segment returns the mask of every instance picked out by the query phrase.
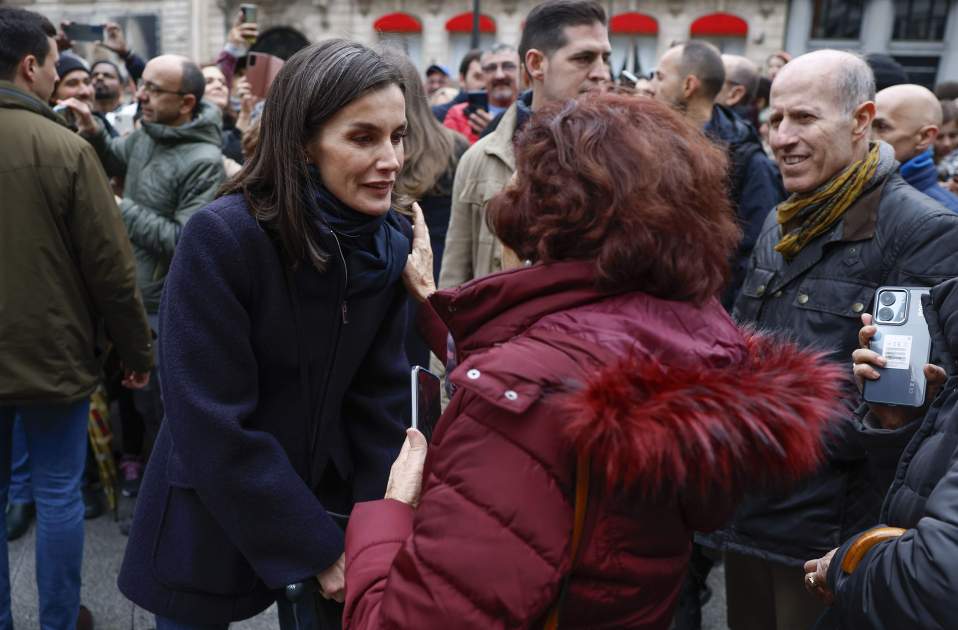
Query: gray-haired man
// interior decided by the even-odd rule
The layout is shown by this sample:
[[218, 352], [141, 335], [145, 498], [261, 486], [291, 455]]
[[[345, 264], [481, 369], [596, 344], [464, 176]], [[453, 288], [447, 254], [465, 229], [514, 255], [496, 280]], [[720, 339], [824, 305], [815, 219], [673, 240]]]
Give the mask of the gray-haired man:
[[[790, 197], [770, 214], [751, 256], [747, 276], [732, 313], [739, 322], [782, 332], [804, 345], [818, 349], [845, 365], [857, 345], [861, 314], [869, 310], [876, 288], [883, 285], [931, 286], [958, 274], [958, 217], [902, 180], [890, 145], [868, 141], [875, 112], [875, 84], [871, 70], [857, 55], [826, 49], [798, 57], [782, 69], [773, 84], [771, 94], [770, 141]], [[728, 549], [726, 572], [729, 626], [733, 630], [808, 629], [824, 606], [803, 588], [803, 561], [822, 556], [851, 536], [877, 522], [881, 500], [890, 483], [900, 451], [913, 433], [915, 426], [877, 426], [849, 411], [838, 418], [820, 472], [793, 488], [773, 490], [746, 503], [722, 535], [714, 537]], [[858, 393], [850, 386], [847, 401], [850, 410], [859, 406]]]

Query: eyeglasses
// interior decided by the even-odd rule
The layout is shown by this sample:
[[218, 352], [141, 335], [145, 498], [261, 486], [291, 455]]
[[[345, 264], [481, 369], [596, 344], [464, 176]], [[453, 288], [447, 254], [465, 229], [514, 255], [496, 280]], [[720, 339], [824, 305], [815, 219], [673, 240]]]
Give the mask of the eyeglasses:
[[516, 71], [518, 67], [516, 63], [507, 61], [508, 62], [494, 63], [489, 63], [481, 66], [482, 72], [490, 74], [496, 72], [500, 67], [503, 72], [512, 72]]
[[160, 94], [174, 94], [182, 96], [186, 95], [188, 93], [181, 91], [164, 89], [149, 81], [140, 80], [137, 84], [137, 89], [143, 91], [149, 95], [154, 96]]

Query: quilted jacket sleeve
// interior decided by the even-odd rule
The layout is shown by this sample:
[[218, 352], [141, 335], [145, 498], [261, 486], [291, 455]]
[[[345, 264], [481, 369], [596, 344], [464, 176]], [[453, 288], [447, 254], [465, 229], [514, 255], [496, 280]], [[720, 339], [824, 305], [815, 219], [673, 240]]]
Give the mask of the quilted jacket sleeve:
[[527, 419], [500, 410], [461, 388], [450, 405], [451, 420], [442, 421], [431, 445], [421, 503], [415, 513], [406, 506], [387, 500], [356, 506], [347, 533], [345, 628], [485, 629], [529, 627], [543, 616], [557, 595], [561, 576], [568, 568], [567, 543], [571, 536], [573, 509], [561, 482], [539, 457], [521, 448], [502, 431], [503, 419], [520, 426]]
[[953, 628], [955, 620], [954, 594], [958, 591], [958, 479], [958, 460], [953, 456], [951, 467], [929, 496], [924, 515], [916, 526], [898, 538], [881, 543], [868, 552], [852, 575], [845, 575], [841, 570], [841, 562], [853, 541], [847, 542], [834, 557], [830, 565], [828, 582], [836, 596], [835, 610], [845, 627], [857, 630], [915, 628], [931, 630]]
[[123, 199], [120, 207], [131, 241], [139, 247], [152, 253], [158, 257], [171, 257], [184, 227], [191, 216], [212, 201], [226, 176], [220, 159], [199, 161], [193, 164], [180, 183], [177, 207], [172, 217], [165, 216], [164, 213], [128, 198]]

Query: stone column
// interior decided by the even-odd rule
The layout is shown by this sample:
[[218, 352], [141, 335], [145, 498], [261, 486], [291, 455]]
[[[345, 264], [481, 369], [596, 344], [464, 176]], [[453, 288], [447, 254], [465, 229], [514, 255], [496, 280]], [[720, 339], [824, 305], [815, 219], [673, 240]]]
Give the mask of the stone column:
[[801, 55], [808, 51], [808, 41], [811, 36], [811, 31], [813, 19], [813, 6], [811, 0], [791, 0], [790, 4], [785, 37], [785, 50], [794, 56]]
[[886, 53], [892, 36], [895, 15], [894, 0], [872, 0], [866, 4], [861, 29], [862, 50], [864, 53], [877, 52]]

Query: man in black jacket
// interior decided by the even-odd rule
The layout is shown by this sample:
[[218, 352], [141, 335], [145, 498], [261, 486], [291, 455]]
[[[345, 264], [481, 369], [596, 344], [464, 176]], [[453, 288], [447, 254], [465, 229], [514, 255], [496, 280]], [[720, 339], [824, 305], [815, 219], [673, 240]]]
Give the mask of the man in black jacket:
[[732, 277], [723, 299], [723, 305], [729, 310], [744, 279], [747, 262], [762, 225], [770, 210], [786, 197], [775, 164], [765, 155], [759, 137], [754, 128], [728, 108], [715, 101], [726, 82], [725, 70], [720, 52], [711, 45], [697, 40], [671, 48], [661, 59], [654, 73], [652, 84], [656, 98], [671, 105], [684, 114], [693, 123], [700, 126], [716, 142], [727, 147], [730, 163], [729, 194], [743, 231], [743, 237], [732, 265]]
[[[958, 217], [906, 183], [900, 176], [891, 146], [868, 140], [875, 113], [875, 79], [863, 59], [845, 52], [822, 50], [801, 56], [784, 67], [773, 84], [771, 96], [770, 141], [790, 197], [768, 216], [749, 261], [748, 273], [732, 313], [739, 322], [784, 333], [801, 344], [818, 349], [837, 362], [846, 363], [858, 344], [859, 318], [872, 301], [876, 288], [885, 285], [930, 286], [958, 275]], [[877, 522], [880, 505], [904, 442], [911, 435], [905, 429], [873, 428], [850, 412], [837, 420], [827, 444], [827, 458], [816, 475], [790, 489], [776, 489], [746, 502], [726, 530], [708, 539], [727, 548], [726, 578], [729, 625], [732, 630], [809, 629], [822, 610], [819, 602], [802, 588], [802, 566], [807, 559], [820, 557], [854, 534]], [[858, 407], [859, 395], [849, 387], [848, 409]]]

